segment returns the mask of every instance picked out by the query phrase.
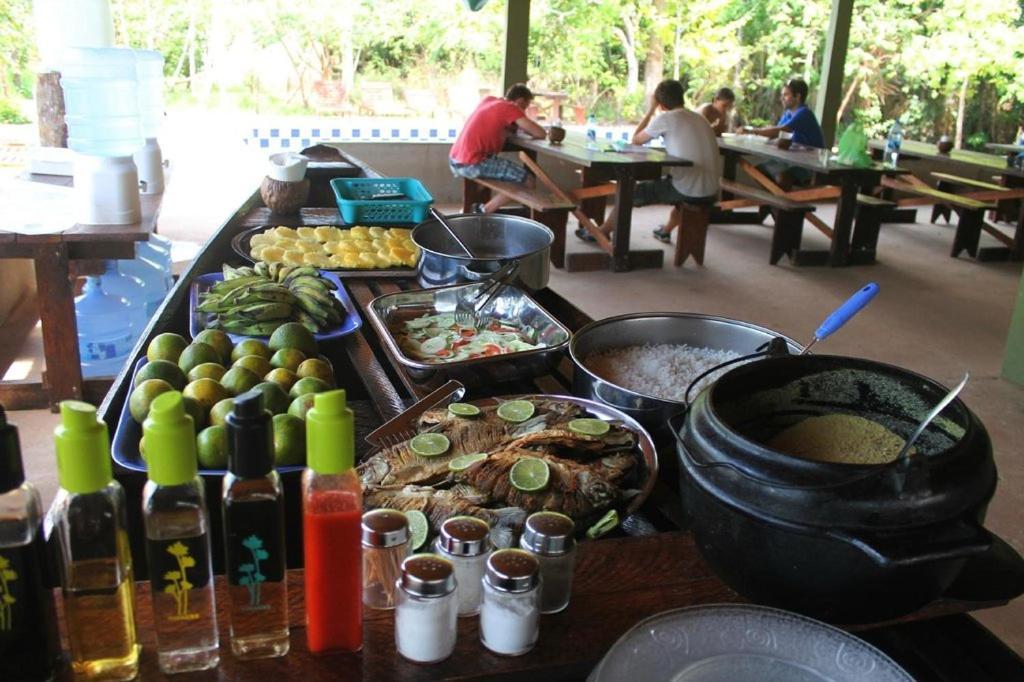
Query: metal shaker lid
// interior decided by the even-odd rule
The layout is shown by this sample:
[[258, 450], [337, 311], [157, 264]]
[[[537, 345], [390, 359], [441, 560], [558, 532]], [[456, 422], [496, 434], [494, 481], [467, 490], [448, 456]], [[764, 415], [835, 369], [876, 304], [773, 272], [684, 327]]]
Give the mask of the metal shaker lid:
[[438, 546], [449, 554], [460, 556], [477, 556], [488, 551], [490, 547], [489, 530], [488, 524], [483, 520], [467, 516], [456, 516], [445, 521], [441, 526], [438, 541]]
[[487, 561], [485, 576], [489, 584], [496, 589], [507, 592], [526, 592], [536, 587], [539, 582], [539, 561], [530, 553], [520, 549], [502, 549], [491, 554]]
[[407, 517], [402, 512], [391, 509], [377, 509], [364, 514], [362, 518], [361, 530], [362, 544], [371, 547], [392, 547], [406, 543], [409, 539], [410, 535]]
[[539, 554], [550, 555], [564, 554], [571, 550], [576, 543], [573, 536], [575, 525], [572, 519], [566, 515], [556, 512], [544, 511], [532, 514], [527, 518], [520, 542], [522, 548]]
[[456, 588], [453, 565], [449, 561], [434, 554], [417, 554], [405, 559], [402, 564], [402, 572], [400, 583], [403, 589], [414, 595], [424, 597], [434, 597], [447, 595]]

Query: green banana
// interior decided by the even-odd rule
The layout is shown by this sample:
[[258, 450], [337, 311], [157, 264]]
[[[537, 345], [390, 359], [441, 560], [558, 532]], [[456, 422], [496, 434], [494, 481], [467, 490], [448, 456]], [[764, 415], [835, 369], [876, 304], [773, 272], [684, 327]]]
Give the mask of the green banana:
[[238, 277], [218, 282], [212, 286], [209, 292], [215, 295], [224, 296], [237, 289], [260, 283], [266, 281], [261, 278], [253, 276], [247, 277]]
[[270, 277], [268, 268], [268, 264], [262, 261], [255, 262], [254, 270], [255, 274], [264, 277]]
[[276, 281], [283, 283], [287, 277], [295, 268], [295, 266], [281, 264], [275, 275]]
[[291, 317], [293, 308], [290, 304], [278, 302], [259, 302], [237, 307], [221, 316], [229, 320], [246, 321], [262, 321], [273, 320]]
[[275, 320], [271, 321], [267, 321], [251, 323], [234, 321], [222, 323], [221, 328], [228, 332], [249, 336], [269, 336], [279, 327], [286, 322], [283, 320]]
[[275, 262], [269, 264], [266, 269], [266, 274], [269, 279], [273, 281], [276, 280], [277, 274], [282, 264]]
[[290, 281], [298, 277], [307, 275], [309, 276], [318, 277], [319, 273], [318, 269], [312, 266], [300, 266], [291, 270], [284, 280], [286, 284]]
[[320, 305], [327, 307], [333, 306], [334, 297], [328, 294], [324, 290], [303, 286], [289, 287], [289, 291], [296, 295], [301, 293], [307, 295], [320, 303]]
[[320, 290], [326, 293], [332, 290], [333, 283], [330, 283], [320, 278], [306, 275], [291, 279], [286, 283], [289, 288], [304, 286]]
[[300, 308], [295, 310], [295, 319], [313, 334], [320, 332], [322, 328], [319, 322], [313, 317]]
[[322, 327], [327, 326], [329, 319], [328, 314], [324, 308], [315, 300], [303, 293], [299, 292], [296, 295], [301, 309], [310, 316], [314, 318]]

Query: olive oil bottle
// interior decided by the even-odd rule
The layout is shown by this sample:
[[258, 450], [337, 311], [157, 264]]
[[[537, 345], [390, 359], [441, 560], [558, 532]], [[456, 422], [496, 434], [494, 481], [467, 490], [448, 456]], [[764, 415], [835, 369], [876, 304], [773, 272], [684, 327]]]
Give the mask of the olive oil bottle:
[[53, 592], [46, 583], [47, 569], [45, 542], [41, 523], [43, 514], [39, 492], [25, 480], [17, 429], [6, 421], [4, 410], [0, 406], [0, 680], [12, 682], [53, 679], [59, 665], [60, 649]]
[[140, 649], [136, 634], [133, 572], [127, 534], [127, 522], [124, 489], [112, 477], [107, 427], [97, 417], [95, 407], [81, 401], [65, 401], [60, 404], [61, 424], [54, 430], [60, 487], [54, 505], [55, 512], [54, 524], [59, 544], [61, 585], [73, 672], [77, 677], [90, 680], [131, 680], [138, 674]]

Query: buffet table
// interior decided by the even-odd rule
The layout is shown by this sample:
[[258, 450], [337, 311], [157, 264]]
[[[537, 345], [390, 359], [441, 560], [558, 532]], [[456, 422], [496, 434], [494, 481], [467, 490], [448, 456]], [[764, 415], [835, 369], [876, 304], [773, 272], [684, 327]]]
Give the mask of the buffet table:
[[[395, 653], [392, 612], [366, 611], [364, 649], [360, 654], [310, 655], [305, 640], [298, 503], [298, 476], [285, 476], [288, 523], [291, 639], [292, 652], [284, 658], [245, 662], [234, 660], [228, 647], [226, 613], [221, 613], [221, 662], [217, 674], [223, 679], [264, 679], [272, 675], [311, 679], [528, 679], [532, 680], [583, 679], [617, 638], [643, 618], [668, 609], [701, 604], [744, 601], [713, 575], [684, 526], [677, 487], [674, 446], [659, 443], [662, 476], [639, 513], [628, 517], [611, 538], [581, 543], [572, 600], [566, 612], [542, 617], [537, 648], [517, 658], [494, 656], [480, 645], [476, 618], [460, 620], [458, 645], [451, 659], [427, 667], [406, 662]], [[860, 635], [884, 650], [919, 680], [999, 680], [1024, 678], [1024, 662], [965, 613], [1002, 604], [1008, 599], [990, 568], [999, 557], [989, 557], [989, 564], [968, 572], [940, 599], [899, 621], [855, 627]], [[321, 347], [334, 364], [339, 384], [347, 389], [357, 417], [357, 448], [361, 456], [369, 449], [360, 436], [400, 412], [431, 387], [414, 384], [389, 355], [367, 321], [359, 331]], [[289, 219], [270, 215], [255, 192], [212, 236], [184, 274], [134, 351], [129, 367], [143, 354], [151, 337], [164, 332], [188, 332], [188, 286], [195, 276], [220, 269], [222, 263], [240, 263], [229, 244], [234, 235], [252, 226], [272, 224], [299, 225], [339, 224], [337, 209], [312, 205]], [[518, 393], [570, 393], [572, 366], [566, 358], [551, 374], [529, 381], [514, 378], [472, 392], [471, 398]], [[157, 669], [147, 583], [139, 583], [140, 638], [144, 646], [142, 679], [162, 679]], [[364, 316], [367, 303], [379, 294], [416, 287], [412, 280], [346, 278], [345, 283]], [[536, 293], [537, 300], [571, 330], [577, 330], [590, 319], [556, 292], [546, 289]], [[100, 415], [113, 430], [131, 385], [130, 369], [123, 370], [101, 405]], [[143, 475], [118, 469], [114, 474], [127, 487], [129, 510], [138, 510]], [[139, 578], [146, 576], [139, 514], [130, 517], [133, 552]], [[221, 544], [219, 511], [211, 504], [214, 548]], [[207, 478], [208, 500], [219, 499], [220, 480]], [[368, 176], [374, 171], [350, 158]]]

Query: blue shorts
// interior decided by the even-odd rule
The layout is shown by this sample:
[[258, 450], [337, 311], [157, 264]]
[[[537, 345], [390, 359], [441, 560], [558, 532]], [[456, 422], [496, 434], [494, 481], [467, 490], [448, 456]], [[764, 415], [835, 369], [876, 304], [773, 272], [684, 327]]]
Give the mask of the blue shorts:
[[690, 197], [682, 194], [676, 190], [671, 176], [665, 176], [657, 180], [636, 182], [634, 189], [633, 205], [639, 207], [662, 204], [673, 205], [682, 203], [697, 204], [714, 204], [717, 200], [717, 196], [701, 197]]
[[513, 160], [496, 156], [491, 156], [476, 164], [460, 164], [449, 158], [449, 164], [452, 174], [457, 177], [461, 177], [473, 180], [479, 178], [506, 181], [521, 184], [525, 182], [529, 174], [525, 165]]

